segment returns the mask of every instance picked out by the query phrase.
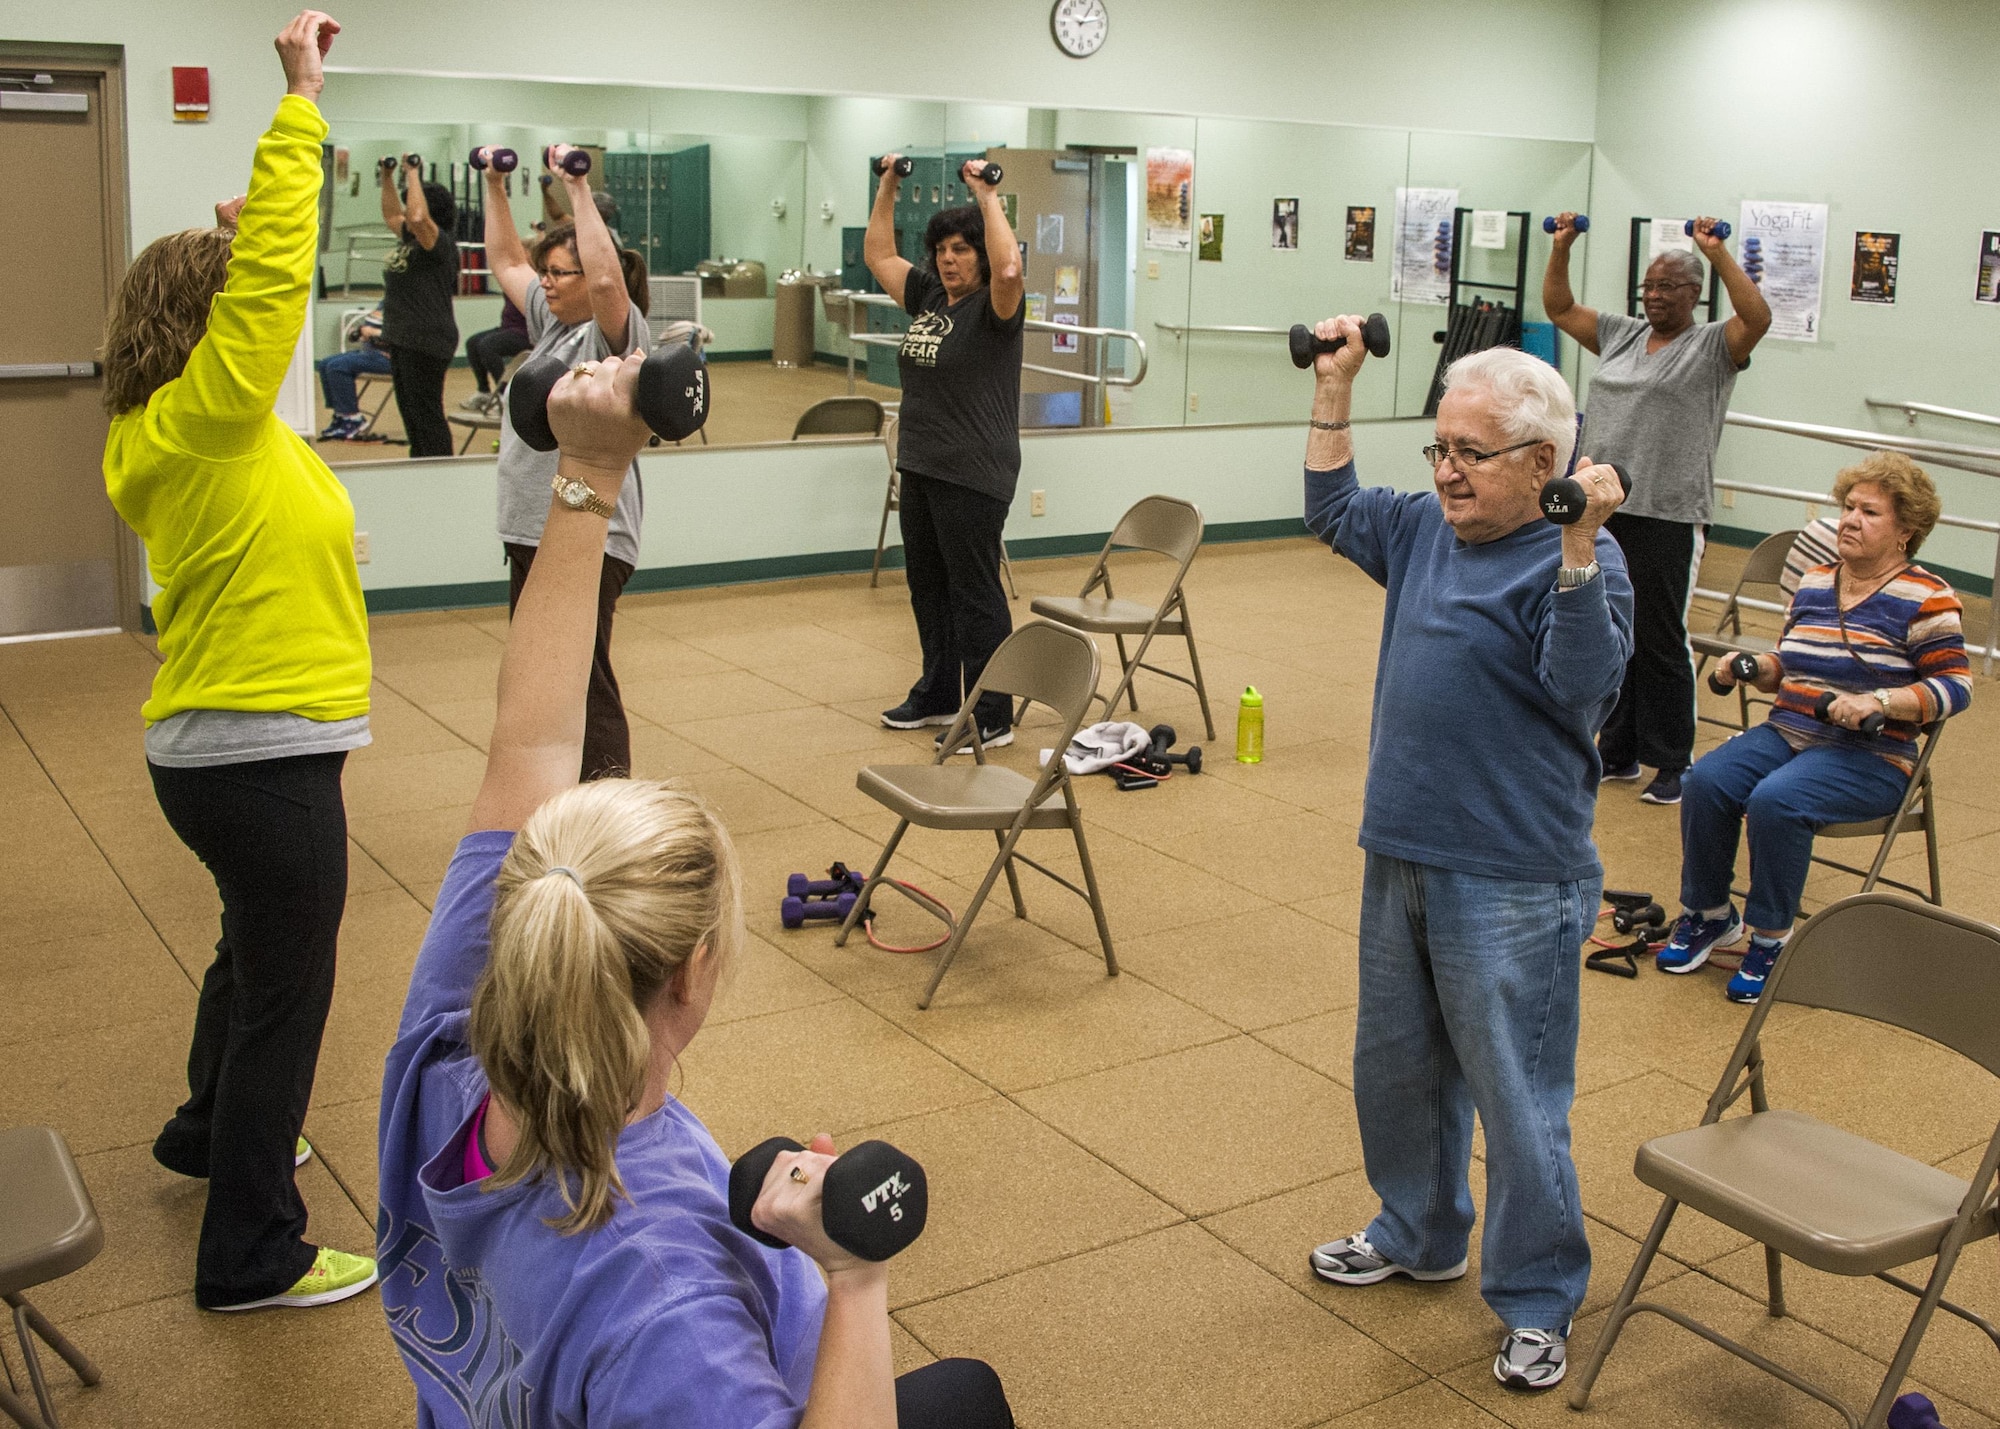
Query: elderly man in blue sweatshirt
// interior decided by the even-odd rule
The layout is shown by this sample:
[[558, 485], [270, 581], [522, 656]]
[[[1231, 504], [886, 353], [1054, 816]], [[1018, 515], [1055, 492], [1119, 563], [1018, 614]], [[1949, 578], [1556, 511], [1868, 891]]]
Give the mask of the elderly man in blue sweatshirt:
[[1448, 371], [1432, 447], [1434, 494], [1359, 486], [1348, 428], [1352, 384], [1366, 357], [1355, 316], [1322, 321], [1317, 336], [1346, 342], [1318, 359], [1305, 473], [1305, 518], [1310, 530], [1387, 589], [1360, 844], [1366, 852], [1353, 1084], [1368, 1176], [1382, 1207], [1367, 1227], [1311, 1253], [1317, 1276], [1356, 1287], [1403, 1275], [1422, 1282], [1463, 1277], [1474, 1212], [1468, 1177], [1475, 1109], [1485, 1129], [1487, 1194], [1480, 1293], [1506, 1327], [1493, 1372], [1509, 1388], [1543, 1390], [1562, 1380], [1569, 1322], [1585, 1297], [1590, 1258], [1570, 1147], [1581, 945], [1596, 921], [1603, 875], [1590, 834], [1600, 769], [1594, 740], [1616, 701], [1632, 646], [1632, 590], [1618, 545], [1600, 529], [1623, 496], [1612, 468], [1586, 464], [1576, 473], [1589, 498], [1582, 519], [1561, 528], [1542, 518], [1539, 491], [1568, 467], [1576, 432], [1574, 397], [1555, 368], [1511, 348], [1464, 357]]

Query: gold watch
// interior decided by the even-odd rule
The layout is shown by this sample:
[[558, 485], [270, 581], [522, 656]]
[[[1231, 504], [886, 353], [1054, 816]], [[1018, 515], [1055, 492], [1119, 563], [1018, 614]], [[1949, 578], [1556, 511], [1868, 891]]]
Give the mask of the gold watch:
[[571, 509], [589, 512], [610, 519], [616, 515], [616, 507], [600, 498], [588, 484], [580, 480], [565, 477], [558, 473], [552, 479], [552, 489], [558, 500]]

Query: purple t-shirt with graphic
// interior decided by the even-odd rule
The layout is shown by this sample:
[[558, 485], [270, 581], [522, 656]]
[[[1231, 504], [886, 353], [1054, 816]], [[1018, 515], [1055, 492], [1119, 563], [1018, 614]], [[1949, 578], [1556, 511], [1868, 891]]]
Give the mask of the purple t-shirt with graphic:
[[616, 1159], [627, 1192], [605, 1225], [565, 1237], [545, 1223], [567, 1212], [556, 1189], [544, 1179], [491, 1192], [465, 1182], [465, 1143], [489, 1086], [467, 1042], [471, 993], [487, 958], [495, 879], [513, 835], [491, 830], [464, 838], [447, 872], [415, 967], [396, 1043], [387, 1060], [380, 1117], [378, 1244], [382, 1301], [394, 1339], [419, 1391], [419, 1426], [593, 1426], [739, 1426], [743, 1429], [789, 1429], [800, 1421], [809, 1389], [825, 1305], [824, 1283], [802, 1252], [769, 1250], [734, 1228], [727, 1214], [727, 1162], [701, 1121], [671, 1097], [659, 1114], [625, 1128]]

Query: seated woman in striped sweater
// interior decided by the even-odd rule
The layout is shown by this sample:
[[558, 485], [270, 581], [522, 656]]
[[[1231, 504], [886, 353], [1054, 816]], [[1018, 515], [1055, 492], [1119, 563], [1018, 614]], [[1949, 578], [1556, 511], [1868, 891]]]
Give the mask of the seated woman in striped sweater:
[[[1749, 926], [1750, 945], [1725, 994], [1734, 1002], [1755, 1003], [1792, 927], [1808, 872], [1814, 835], [1828, 824], [1886, 817], [1897, 810], [1915, 765], [1915, 737], [1923, 726], [1966, 709], [1972, 693], [1958, 598], [1947, 583], [1911, 560], [1941, 514], [1941, 503], [1928, 476], [1904, 455], [1879, 451], [1839, 474], [1833, 496], [1839, 515], [1837, 561], [1807, 571], [1792, 599], [1777, 654], [1759, 656], [1755, 687], [1777, 697], [1768, 721], [1710, 752], [1689, 771], [1681, 807], [1684, 911], [1655, 964], [1666, 973], [1690, 973]], [[1752, 879], [1742, 918], [1729, 898], [1742, 825], [1748, 823]], [[1863, 719], [1878, 712], [1887, 718], [1878, 734], [1861, 733]], [[1825, 692], [1835, 695], [1824, 721], [1814, 711]], [[1728, 683], [1734, 656], [1720, 663], [1719, 678]]]

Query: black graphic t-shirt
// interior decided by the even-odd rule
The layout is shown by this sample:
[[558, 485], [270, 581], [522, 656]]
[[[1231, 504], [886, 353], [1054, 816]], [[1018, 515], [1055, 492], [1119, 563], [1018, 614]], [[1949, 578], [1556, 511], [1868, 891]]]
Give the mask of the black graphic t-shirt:
[[458, 353], [458, 338], [453, 301], [459, 274], [455, 240], [441, 229], [433, 248], [425, 250], [406, 229], [397, 248], [383, 259], [382, 347], [400, 348], [449, 361]]
[[1020, 468], [1018, 417], [1025, 305], [1005, 321], [994, 314], [986, 286], [952, 304], [939, 277], [928, 269], [912, 268], [905, 279], [904, 306], [913, 319], [898, 355], [902, 389], [897, 463], [902, 470], [971, 488], [1011, 504]]

